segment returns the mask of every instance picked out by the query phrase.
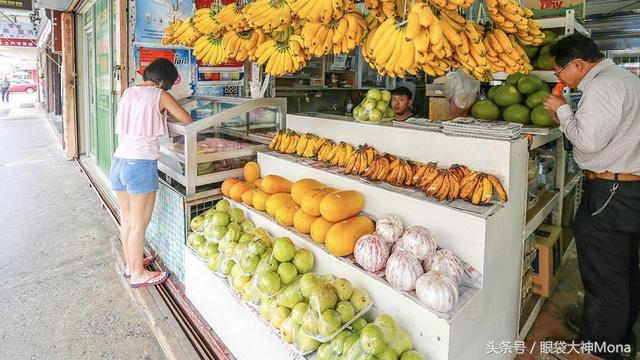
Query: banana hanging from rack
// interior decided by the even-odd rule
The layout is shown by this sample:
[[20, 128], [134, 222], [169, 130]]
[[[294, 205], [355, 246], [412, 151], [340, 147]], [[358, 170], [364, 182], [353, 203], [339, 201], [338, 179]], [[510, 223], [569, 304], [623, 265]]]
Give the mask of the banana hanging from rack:
[[255, 53], [259, 45], [266, 41], [266, 35], [259, 29], [240, 32], [229, 31], [224, 34], [223, 39], [223, 45], [228, 53], [229, 54], [229, 58], [238, 61], [243, 61], [247, 59], [253, 61], [257, 60]]
[[173, 36], [178, 44], [191, 47], [194, 43], [202, 34], [196, 29], [193, 17], [191, 17], [184, 20], [180, 25], [180, 26], [174, 29]]
[[348, 54], [358, 45], [368, 30], [366, 20], [357, 10], [353, 10], [344, 14], [341, 18], [331, 20], [328, 25], [321, 22], [306, 22], [303, 27], [301, 33], [305, 46], [314, 55], [318, 57], [327, 54]]
[[215, 15], [215, 19], [219, 25], [222, 31], [247, 31], [251, 29], [251, 28], [246, 18], [244, 9], [239, 3], [234, 2], [229, 4], [222, 7], [219, 12]]
[[525, 73], [529, 73], [533, 68], [524, 50], [513, 35], [508, 35], [500, 29], [495, 29], [486, 35], [484, 43], [487, 50], [487, 58], [489, 59], [491, 68], [493, 72], [503, 71], [509, 74], [520, 72]]
[[284, 0], [258, 0], [246, 6], [245, 14], [249, 24], [253, 28], [259, 28], [265, 33], [270, 33], [276, 30], [283, 30], [292, 24], [293, 18], [294, 18], [293, 11], [288, 2]]
[[530, 9], [522, 8], [517, 0], [487, 0], [486, 5], [489, 15], [494, 24], [494, 27], [503, 30], [505, 33], [514, 34], [521, 44], [537, 46], [541, 45], [545, 36], [539, 23], [532, 19], [533, 13]]
[[220, 36], [222, 30], [220, 25], [215, 19], [216, 14], [214, 10], [210, 8], [204, 8], [196, 10], [194, 18], [194, 24], [197, 30], [201, 33], [205, 35], [211, 35], [215, 37]]
[[165, 35], [161, 41], [163, 45], [170, 45], [177, 44], [177, 40], [175, 37], [175, 31], [182, 26], [183, 22], [179, 20], [177, 20], [173, 22], [166, 28], [165, 29]]
[[334, 19], [340, 19], [344, 13], [351, 11], [353, 8], [353, 1], [347, 0], [291, 0], [290, 3], [291, 8], [298, 17], [308, 22], [321, 22], [324, 24], [329, 24]]
[[224, 46], [222, 37], [215, 38], [210, 35], [204, 35], [195, 41], [193, 53], [197, 60], [200, 60], [204, 65], [215, 66], [227, 61], [229, 55]]
[[274, 39], [269, 39], [260, 44], [255, 52], [256, 62], [261, 65], [266, 65], [265, 71], [273, 76], [282, 76], [286, 74], [294, 73], [302, 69], [306, 64], [308, 60], [305, 51], [303, 39], [298, 35], [291, 35], [280, 40]]

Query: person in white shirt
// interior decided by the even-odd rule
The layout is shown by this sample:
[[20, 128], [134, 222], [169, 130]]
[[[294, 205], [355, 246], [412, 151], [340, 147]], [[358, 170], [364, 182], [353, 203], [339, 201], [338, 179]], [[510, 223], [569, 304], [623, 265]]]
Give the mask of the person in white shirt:
[[616, 345], [613, 352], [593, 352], [598, 356], [609, 359], [635, 358], [636, 337], [633, 330], [640, 309], [640, 277], [639, 260], [640, 224], [640, 78], [605, 58], [593, 40], [578, 33], [559, 40], [550, 50], [556, 75], [566, 86], [583, 92], [575, 113], [563, 97], [551, 95], [544, 102], [545, 109], [555, 116], [562, 131], [574, 146], [574, 157], [578, 165], [584, 170], [586, 179], [583, 197], [575, 218], [574, 227], [580, 273], [584, 288], [584, 307], [581, 315], [569, 312], [567, 322], [578, 328], [580, 341]]

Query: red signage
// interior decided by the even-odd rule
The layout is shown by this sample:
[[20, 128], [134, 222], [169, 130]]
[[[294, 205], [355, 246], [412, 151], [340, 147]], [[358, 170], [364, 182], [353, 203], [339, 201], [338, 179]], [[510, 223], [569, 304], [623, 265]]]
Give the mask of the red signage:
[[[211, 5], [213, 2], [213, 0], [195, 0], [195, 3], [196, 9], [206, 8], [211, 7]], [[220, 2], [224, 5], [226, 5], [234, 2], [237, 0], [223, 0]]]
[[26, 47], [37, 47], [37, 44], [35, 40], [26, 39], [8, 38], [0, 38], [0, 46]]
[[161, 58], [167, 59], [173, 63], [175, 59], [175, 51], [173, 50], [158, 49], [140, 48], [139, 53], [139, 67], [137, 71], [139, 74], [143, 74], [144, 70], [150, 63], [156, 59]]
[[52, 10], [53, 16], [52, 15], [53, 21], [52, 20], [53, 26], [53, 52], [60, 54], [62, 51], [62, 30], [61, 11]]

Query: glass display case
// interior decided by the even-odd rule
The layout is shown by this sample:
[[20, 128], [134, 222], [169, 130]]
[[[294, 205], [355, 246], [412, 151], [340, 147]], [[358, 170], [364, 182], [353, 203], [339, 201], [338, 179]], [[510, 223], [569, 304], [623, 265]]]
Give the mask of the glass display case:
[[169, 122], [169, 137], [160, 140], [161, 148], [158, 167], [168, 183], [185, 195], [189, 200], [219, 194], [221, 184], [226, 178], [242, 176], [242, 168], [246, 162], [255, 159], [257, 149], [266, 148], [275, 132], [285, 128], [286, 102], [285, 98], [251, 99], [220, 97], [194, 96], [179, 100], [180, 104], [191, 113], [194, 122], [188, 125], [173, 122]]

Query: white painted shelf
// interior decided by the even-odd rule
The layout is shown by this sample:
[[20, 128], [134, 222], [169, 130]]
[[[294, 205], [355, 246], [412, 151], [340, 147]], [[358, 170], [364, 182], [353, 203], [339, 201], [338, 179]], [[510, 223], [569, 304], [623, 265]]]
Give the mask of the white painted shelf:
[[[389, 190], [359, 180], [355, 177], [338, 175], [330, 172], [284, 159], [271, 153], [259, 152], [258, 157], [262, 175], [276, 174], [284, 177], [293, 182], [303, 178], [312, 178], [326, 185], [341, 190], [356, 190], [362, 193], [365, 200], [363, 212], [377, 217], [390, 212], [400, 217], [404, 224], [422, 225], [428, 227], [432, 231], [440, 246], [451, 249], [474, 268], [482, 273], [483, 261], [482, 249], [484, 241], [486, 219], [475, 214], [468, 213], [439, 203], [435, 200], [430, 201]], [[500, 209], [498, 213], [504, 210]]]
[[252, 359], [281, 360], [285, 359], [300, 360], [306, 359], [293, 346], [284, 342], [280, 337], [275, 329], [259, 317], [259, 314], [235, 294], [226, 280], [214, 275], [203, 262], [186, 247], [185, 252], [185, 275], [184, 284], [187, 297], [214, 330], [216, 334], [237, 359]]
[[526, 224], [524, 236], [525, 239], [537, 229], [553, 210], [557, 208], [560, 196], [559, 192], [545, 192], [540, 198], [539, 203], [527, 212], [526, 219]]
[[533, 135], [532, 140], [530, 144], [530, 150], [538, 148], [546, 144], [554, 141], [562, 137], [562, 134], [558, 127], [549, 129], [547, 134], [541, 135]]
[[582, 179], [582, 173], [578, 172], [579, 173], [574, 174], [572, 178], [566, 183], [563, 189], [563, 196], [565, 196], [571, 192]]
[[327, 253], [323, 246], [312, 244], [307, 238], [290, 229], [279, 226], [269, 217], [254, 210], [247, 212], [257, 226], [262, 226], [275, 236], [288, 236], [298, 245], [306, 246], [316, 254], [318, 272], [327, 272], [346, 277], [369, 291], [374, 302], [373, 316], [383, 311], [393, 314], [412, 337], [415, 345], [426, 359], [512, 359], [509, 354], [500, 355], [486, 354], [487, 341], [516, 341], [519, 325], [522, 254], [522, 243], [513, 240], [522, 237], [525, 221], [525, 213], [528, 151], [526, 139], [506, 141], [447, 136], [442, 133], [396, 127], [389, 124], [369, 125], [343, 119], [328, 119], [302, 115], [287, 115], [287, 128], [302, 133], [309, 132], [338, 142], [345, 141], [356, 146], [367, 143], [379, 151], [421, 162], [437, 162], [442, 169], [454, 164], [464, 164], [472, 169], [497, 175], [507, 190], [510, 200], [490, 216], [485, 217], [452, 208], [448, 205], [430, 201], [402, 189], [391, 189], [325, 168], [315, 168], [295, 159], [264, 152], [257, 153], [262, 175], [276, 174], [293, 181], [309, 177], [338, 189], [352, 189], [361, 192], [365, 199], [363, 213], [374, 218], [390, 212], [399, 216], [405, 226], [420, 225], [430, 228], [440, 246], [451, 250], [482, 275], [476, 293], [460, 303], [460, 307], [447, 316], [438, 316], [404, 294], [391, 288], [383, 280], [377, 280], [354, 264]]
[[[275, 237], [287, 236], [298, 246], [312, 250], [316, 258], [316, 262], [320, 267], [316, 271], [325, 272], [320, 269], [325, 268], [335, 271], [340, 267], [348, 268], [349, 275], [344, 277], [348, 279], [360, 278], [362, 274], [369, 277], [371, 281], [364, 282], [381, 288], [374, 291], [382, 293], [386, 292], [391, 296], [380, 303], [375, 303], [375, 307], [381, 312], [380, 308], [384, 308], [384, 303], [389, 302], [396, 305], [407, 300], [412, 301], [420, 306], [422, 310], [431, 313], [436, 317], [451, 321], [477, 295], [480, 290], [477, 286], [482, 282], [480, 278], [475, 279], [466, 278], [466, 285], [461, 287], [460, 297], [454, 308], [449, 313], [441, 313], [435, 312], [421, 304], [413, 292], [401, 291], [393, 288], [384, 279], [364, 270], [356, 264], [353, 258], [345, 257], [337, 257], [329, 252], [323, 244], [316, 243], [307, 235], [298, 233], [295, 229], [281, 226], [271, 217], [266, 213], [240, 202], [227, 198], [232, 205], [242, 209], [256, 225], [264, 228]], [[476, 285], [470, 284], [476, 281]]]

